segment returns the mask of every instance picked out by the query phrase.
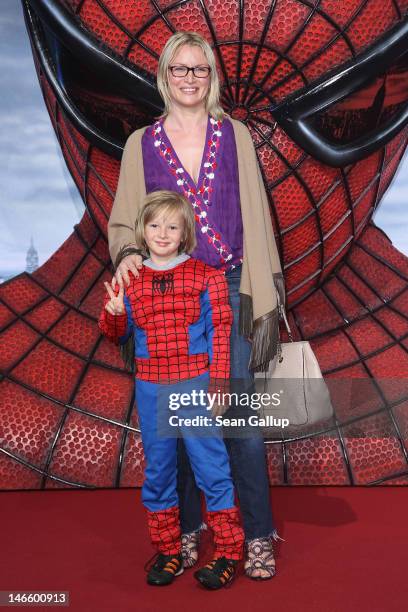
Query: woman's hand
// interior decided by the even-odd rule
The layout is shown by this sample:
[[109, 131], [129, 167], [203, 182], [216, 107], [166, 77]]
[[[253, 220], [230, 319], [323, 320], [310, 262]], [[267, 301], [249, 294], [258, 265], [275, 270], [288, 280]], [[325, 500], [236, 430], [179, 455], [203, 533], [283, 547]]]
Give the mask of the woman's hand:
[[116, 296], [114, 292], [108, 282], [103, 282], [110, 298], [110, 300], [106, 303], [105, 308], [110, 314], [114, 316], [124, 314], [125, 310], [124, 301], [124, 288], [125, 287], [121, 286], [117, 295]]
[[222, 404], [214, 403], [214, 404], [211, 410], [211, 416], [212, 418], [216, 418], [218, 416], [223, 416], [229, 408], [229, 404]]
[[132, 254], [127, 256], [121, 261], [116, 270], [115, 274], [112, 279], [112, 288], [115, 289], [117, 283], [122, 289], [125, 282], [128, 287], [130, 283], [129, 274], [130, 271], [133, 274], [135, 278], [139, 278], [139, 271], [142, 267], [142, 259], [141, 255], [136, 254]]

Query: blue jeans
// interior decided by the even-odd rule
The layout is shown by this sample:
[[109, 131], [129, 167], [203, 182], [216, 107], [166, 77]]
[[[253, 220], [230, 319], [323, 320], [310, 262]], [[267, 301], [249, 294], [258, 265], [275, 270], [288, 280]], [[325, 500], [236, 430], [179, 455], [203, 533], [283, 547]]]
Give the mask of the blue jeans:
[[[233, 480], [238, 497], [242, 516], [246, 541], [276, 534], [269, 497], [269, 485], [266, 462], [264, 441], [260, 431], [254, 428], [252, 437], [232, 438], [226, 438], [225, 442], [229, 455]], [[198, 530], [202, 522], [200, 491], [195, 482], [193, 473], [188, 459], [183, 440], [178, 439], [178, 479], [177, 488], [179, 500], [181, 527], [183, 533], [189, 533]], [[254, 378], [248, 370], [248, 366], [251, 348], [250, 343], [241, 336], [238, 331], [239, 306], [240, 302], [239, 294], [241, 267], [235, 269], [226, 276], [229, 288], [230, 303], [234, 316], [231, 332], [231, 378], [240, 380], [245, 388], [250, 388]]]

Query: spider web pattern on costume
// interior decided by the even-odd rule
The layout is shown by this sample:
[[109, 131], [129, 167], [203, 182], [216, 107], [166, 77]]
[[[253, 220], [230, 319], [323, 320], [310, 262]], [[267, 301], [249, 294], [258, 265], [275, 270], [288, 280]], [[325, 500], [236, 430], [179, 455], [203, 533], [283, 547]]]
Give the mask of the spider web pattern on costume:
[[[290, 0], [243, 4], [236, 2], [110, 2], [99, 0], [65, 1], [74, 10], [87, 28], [109, 47], [133, 63], [154, 73], [163, 40], [178, 27], [193, 29], [207, 35], [215, 49], [224, 88], [223, 106], [250, 126], [268, 188], [277, 238], [285, 270], [293, 328], [311, 341], [326, 376], [367, 377], [386, 372], [402, 379], [407, 373], [407, 258], [395, 251], [381, 231], [367, 223], [395, 173], [406, 146], [406, 130], [370, 158], [343, 170], [328, 168], [310, 158], [277, 127], [262, 105], [285, 97], [362, 50], [407, 12], [408, 2], [362, 0], [309, 2]], [[111, 278], [105, 232], [119, 171], [119, 163], [90, 145], [65, 118], [39, 66], [37, 66], [47, 108], [70, 172], [87, 205], [87, 212], [69, 239], [34, 275], [23, 274], [0, 287], [0, 312], [2, 343], [0, 480], [3, 488], [31, 488], [133, 486], [142, 482], [144, 462], [136, 416], [132, 409], [132, 381], [110, 343], [98, 336], [96, 324], [103, 296], [103, 281]], [[407, 407], [406, 389], [390, 396], [375, 388], [369, 403], [331, 434], [267, 445], [271, 478], [273, 484], [408, 484], [407, 453]]]
[[[229, 350], [229, 329], [232, 322], [232, 316], [228, 301], [228, 290], [225, 278], [221, 273], [215, 273], [207, 266], [200, 261], [192, 258], [165, 273], [172, 278], [170, 286], [162, 285], [163, 272], [154, 271], [146, 267], [142, 269], [138, 279], [132, 281], [126, 292], [132, 315], [133, 325], [144, 335], [145, 345], [136, 352], [136, 370], [138, 379], [155, 383], [167, 384], [197, 377], [209, 370], [212, 378], [226, 380], [229, 376], [230, 367]], [[117, 342], [123, 335], [123, 324], [116, 325], [117, 317], [108, 316], [103, 309], [100, 319], [101, 330], [112, 340]]]

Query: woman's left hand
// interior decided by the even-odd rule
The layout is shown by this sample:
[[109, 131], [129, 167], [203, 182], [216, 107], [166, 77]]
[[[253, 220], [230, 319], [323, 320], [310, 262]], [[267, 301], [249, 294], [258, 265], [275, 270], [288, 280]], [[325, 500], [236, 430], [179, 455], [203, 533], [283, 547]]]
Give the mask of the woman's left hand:
[[214, 418], [218, 416], [222, 416], [225, 414], [229, 407], [228, 405], [223, 405], [215, 403], [214, 404], [211, 410], [211, 414], [212, 418]]

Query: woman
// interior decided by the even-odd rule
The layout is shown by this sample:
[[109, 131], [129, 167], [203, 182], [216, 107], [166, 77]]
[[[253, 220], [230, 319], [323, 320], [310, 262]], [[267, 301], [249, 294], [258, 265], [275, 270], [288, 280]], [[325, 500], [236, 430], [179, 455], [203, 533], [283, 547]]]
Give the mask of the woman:
[[[277, 289], [283, 304], [285, 299], [282, 273], [273, 233], [268, 203], [251, 136], [243, 124], [228, 117], [219, 105], [219, 84], [214, 55], [208, 43], [197, 33], [178, 32], [167, 41], [159, 60], [157, 84], [165, 105], [164, 115], [153, 125], [136, 131], [129, 138], [125, 146], [117, 191], [108, 227], [110, 253], [117, 270], [112, 283], [129, 284], [129, 271], [137, 276], [142, 261], [134, 243], [134, 230], [137, 211], [146, 193], [160, 189], [178, 191], [186, 195], [196, 213], [198, 244], [193, 256], [226, 272], [234, 318], [231, 339], [231, 376], [241, 390], [248, 389], [253, 382], [252, 371], [266, 369], [277, 348], [278, 328]], [[264, 444], [261, 434], [226, 439], [235, 486], [238, 494], [246, 538], [246, 553], [245, 572], [251, 579], [269, 579], [275, 574], [275, 563], [271, 538], [279, 539], [271, 514]], [[180, 440], [179, 475], [179, 492], [185, 566], [191, 566], [197, 561], [199, 533], [202, 524], [199, 495]]]

